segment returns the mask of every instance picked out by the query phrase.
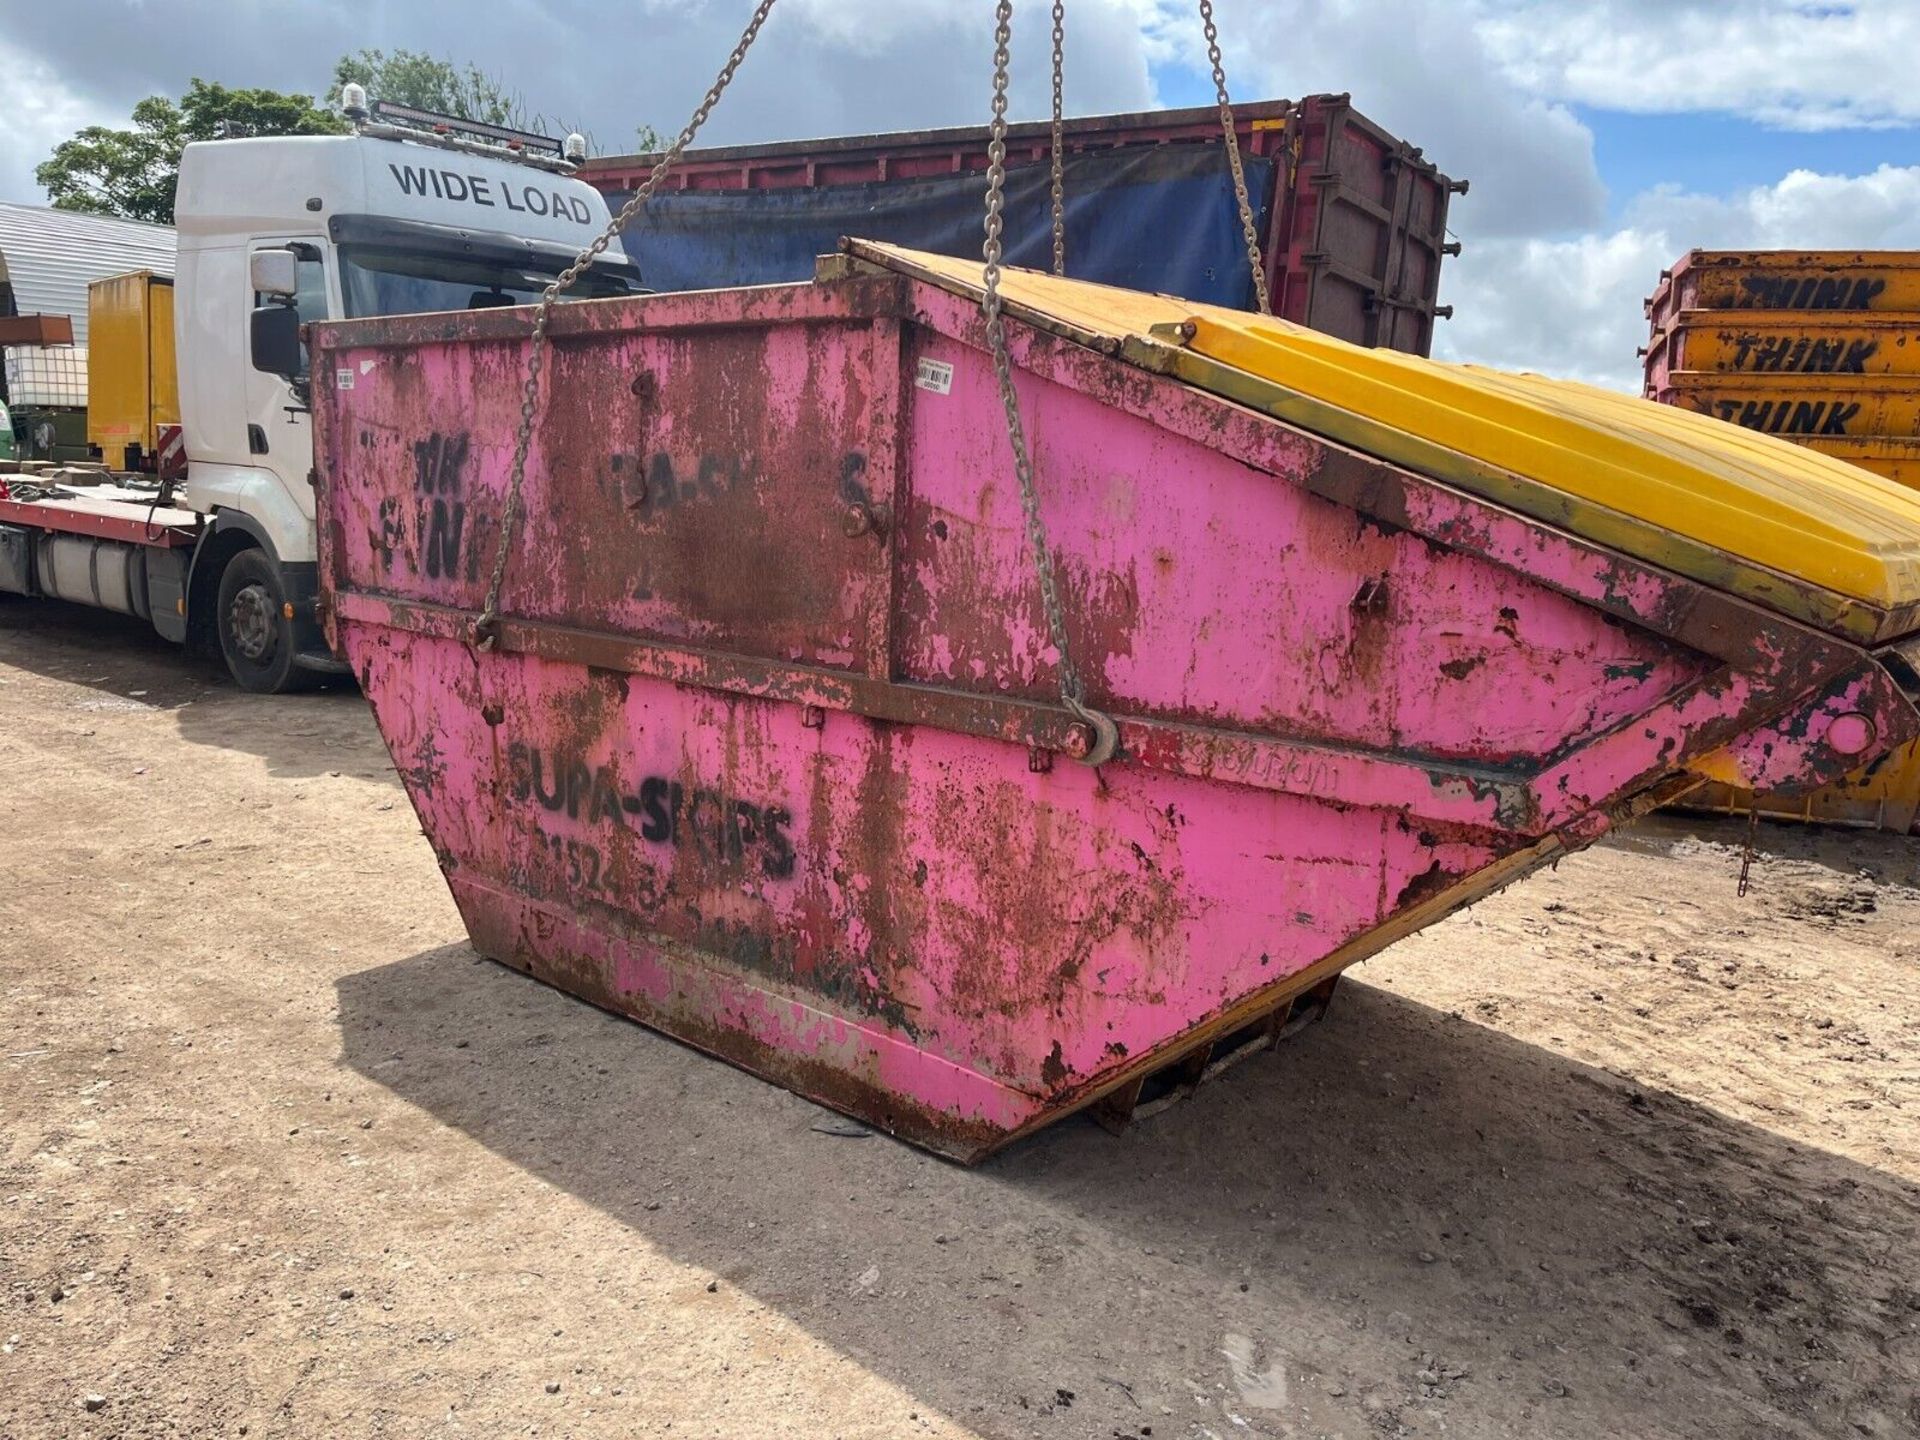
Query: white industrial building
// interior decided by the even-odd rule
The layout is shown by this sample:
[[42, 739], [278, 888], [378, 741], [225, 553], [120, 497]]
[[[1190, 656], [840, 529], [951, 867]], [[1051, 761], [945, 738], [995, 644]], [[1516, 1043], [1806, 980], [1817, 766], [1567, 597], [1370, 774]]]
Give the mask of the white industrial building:
[[71, 316], [75, 346], [87, 345], [88, 284], [93, 280], [140, 269], [171, 276], [175, 266], [175, 231], [169, 227], [50, 208], [0, 202], [0, 314], [50, 314]]

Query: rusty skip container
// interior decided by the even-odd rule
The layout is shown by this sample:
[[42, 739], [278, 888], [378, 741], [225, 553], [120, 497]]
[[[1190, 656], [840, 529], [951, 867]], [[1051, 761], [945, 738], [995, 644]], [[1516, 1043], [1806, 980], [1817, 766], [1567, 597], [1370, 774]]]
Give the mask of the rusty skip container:
[[1341, 969], [1714, 775], [1777, 788], [1818, 786], [1919, 734], [1920, 500], [1835, 461], [1633, 398], [1356, 348], [1285, 323], [1016, 270], [1005, 277], [1011, 342], [1074, 653], [1091, 701], [1118, 722], [1120, 756], [1095, 770], [1075, 762], [981, 321], [979, 265], [854, 241], [813, 283], [581, 303], [558, 308], [496, 649], [469, 645], [500, 527], [530, 312], [512, 309], [316, 325], [315, 411], [324, 614], [359, 678], [478, 950], [921, 1145], [968, 1162], [1083, 1105], [1127, 1112], [1154, 1076], [1192, 1078], [1244, 1040], [1258, 1043]]
[[1763, 433], [1789, 438], [1853, 439], [1920, 436], [1920, 377], [1886, 374], [1788, 374], [1677, 370], [1667, 373], [1649, 398]]
[[1920, 251], [1724, 251], [1692, 250], [1662, 275], [1654, 293], [1644, 305], [1655, 333], [1671, 328], [1683, 312], [1697, 310], [1770, 310], [1860, 312], [1920, 312]]
[[[1645, 357], [1647, 396], [1778, 436], [1910, 487], [1920, 481], [1920, 319], [1919, 256], [1909, 253], [1692, 253], [1666, 275], [1648, 306], [1655, 326]], [[1814, 791], [1775, 794], [1728, 779], [1704, 785], [1680, 802], [1686, 808], [1907, 831], [1920, 808], [1920, 746], [1908, 743], [1880, 757], [1854, 774]]]
[[1710, 372], [1777, 375], [1920, 375], [1920, 315], [1761, 311], [1685, 311], [1667, 329], [1655, 334], [1643, 354], [1649, 395], [1665, 387], [1672, 372]]
[[1880, 756], [1863, 769], [1814, 790], [1783, 793], [1760, 791], [1738, 783], [1710, 782], [1689, 793], [1680, 805], [1690, 811], [1735, 815], [1758, 814], [1766, 819], [1907, 833], [1920, 817], [1920, 744], [1910, 742]]
[[1794, 442], [1865, 469], [1910, 488], [1920, 489], [1920, 437], [1823, 438], [1824, 437], [1792, 437]]

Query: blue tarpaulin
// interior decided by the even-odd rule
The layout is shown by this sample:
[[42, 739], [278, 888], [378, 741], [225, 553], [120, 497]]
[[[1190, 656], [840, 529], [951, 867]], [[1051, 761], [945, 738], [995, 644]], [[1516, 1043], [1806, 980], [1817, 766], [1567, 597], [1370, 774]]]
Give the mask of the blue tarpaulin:
[[[668, 291], [803, 281], [813, 275], [815, 257], [835, 251], [842, 235], [877, 240], [959, 257], [981, 256], [986, 177], [973, 175], [804, 188], [662, 193], [627, 228], [621, 238], [649, 288]], [[1069, 156], [1065, 166], [1068, 272], [1072, 277], [1243, 308], [1253, 306], [1252, 285], [1226, 158], [1221, 145], [1196, 143], [1085, 152]], [[1052, 265], [1049, 167], [1045, 162], [1009, 168], [1007, 180], [1007, 262], [1044, 270]], [[1244, 163], [1260, 232], [1264, 235], [1276, 162], [1247, 156]]]

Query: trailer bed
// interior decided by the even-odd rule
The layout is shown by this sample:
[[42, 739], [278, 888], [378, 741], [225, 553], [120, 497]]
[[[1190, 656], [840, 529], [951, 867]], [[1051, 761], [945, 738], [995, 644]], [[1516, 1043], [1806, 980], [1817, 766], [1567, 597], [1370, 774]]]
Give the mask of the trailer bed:
[[166, 548], [194, 545], [205, 517], [192, 510], [158, 504], [156, 498], [119, 487], [102, 487], [90, 494], [64, 493], [36, 499], [0, 498], [0, 523]]

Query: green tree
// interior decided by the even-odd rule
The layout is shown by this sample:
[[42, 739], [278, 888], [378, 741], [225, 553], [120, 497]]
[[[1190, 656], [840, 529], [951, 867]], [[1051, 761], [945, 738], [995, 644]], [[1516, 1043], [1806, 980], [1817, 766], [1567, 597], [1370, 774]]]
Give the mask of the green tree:
[[363, 49], [356, 54], [343, 55], [335, 65], [329, 104], [338, 111], [342, 87], [348, 83], [362, 84], [370, 97], [470, 120], [518, 129], [538, 129], [538, 116], [531, 125], [522, 96], [471, 63], [461, 66], [451, 61], [408, 50]]
[[311, 96], [260, 89], [236, 89], [195, 78], [180, 102], [152, 95], [134, 105], [129, 129], [89, 126], [56, 147], [51, 157], [36, 169], [36, 178], [58, 208], [166, 224], [172, 224], [181, 150], [190, 142], [254, 135], [296, 135], [338, 133], [345, 128], [338, 116], [316, 106]]
[[[368, 48], [337, 60], [327, 102], [338, 112], [343, 88], [348, 82], [363, 85], [370, 99], [387, 101], [461, 118], [546, 135], [563, 135], [577, 130], [587, 138], [589, 153], [597, 149], [591, 132], [556, 115], [530, 110], [520, 92], [471, 63], [462, 64], [410, 50], [386, 51]], [[658, 137], [651, 127], [641, 126], [642, 148]]]

